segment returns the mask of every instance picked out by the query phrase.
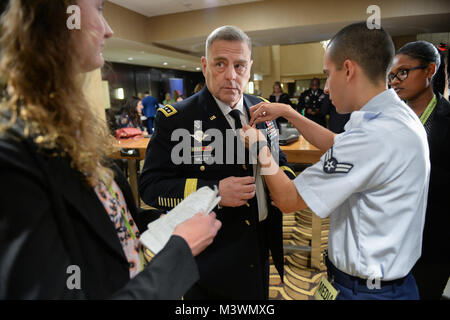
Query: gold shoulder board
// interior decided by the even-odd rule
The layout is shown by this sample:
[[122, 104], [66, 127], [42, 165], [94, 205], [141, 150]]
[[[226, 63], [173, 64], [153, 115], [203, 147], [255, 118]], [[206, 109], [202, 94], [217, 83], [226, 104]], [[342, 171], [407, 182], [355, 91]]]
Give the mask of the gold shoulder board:
[[259, 98], [265, 102], [268, 103], [269, 103], [271, 102], [266, 99], [262, 97], [258, 96], [258, 98]]
[[171, 105], [167, 105], [163, 108], [159, 108], [158, 111], [162, 112], [166, 117], [170, 117], [174, 115], [179, 112]]

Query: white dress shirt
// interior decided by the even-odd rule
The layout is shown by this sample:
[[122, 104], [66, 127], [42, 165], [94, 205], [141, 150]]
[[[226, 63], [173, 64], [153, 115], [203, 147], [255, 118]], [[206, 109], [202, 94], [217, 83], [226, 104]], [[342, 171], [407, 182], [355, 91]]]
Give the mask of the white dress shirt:
[[[257, 165], [253, 165], [253, 175], [255, 178], [256, 194], [258, 206], [259, 221], [262, 221], [266, 219], [268, 214], [267, 199], [267, 195], [265, 191], [263, 179], [259, 173], [260, 171], [260, 167], [258, 163]], [[243, 126], [249, 123], [248, 116], [244, 106], [243, 95], [237, 104], [233, 109], [230, 106], [213, 96], [217, 104], [232, 128], [235, 129], [235, 121], [233, 117], [229, 114], [232, 110], [238, 110], [240, 112], [240, 116], [241, 122]]]
[[408, 106], [399, 99], [394, 90], [390, 89], [374, 97], [359, 111], [353, 112], [344, 132], [336, 137], [332, 148], [321, 159], [317, 164], [307, 169], [295, 179], [297, 190], [309, 207], [319, 216], [323, 218], [330, 216], [329, 249], [329, 260], [340, 270], [348, 274], [366, 279], [373, 277], [386, 281], [398, 279], [407, 275], [421, 255], [422, 239], [427, 199], [430, 167], [428, 146], [426, 133], [418, 118]]

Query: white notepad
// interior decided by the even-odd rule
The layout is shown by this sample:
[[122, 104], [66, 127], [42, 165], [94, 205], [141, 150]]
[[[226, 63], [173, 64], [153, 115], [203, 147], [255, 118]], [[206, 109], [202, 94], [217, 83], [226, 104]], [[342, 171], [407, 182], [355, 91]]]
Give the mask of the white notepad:
[[203, 210], [207, 216], [220, 202], [221, 198], [218, 194], [217, 186], [214, 190], [208, 187], [203, 187], [188, 196], [177, 206], [165, 215], [148, 225], [148, 230], [141, 234], [140, 240], [143, 245], [156, 255], [168, 242], [177, 225], [187, 220]]

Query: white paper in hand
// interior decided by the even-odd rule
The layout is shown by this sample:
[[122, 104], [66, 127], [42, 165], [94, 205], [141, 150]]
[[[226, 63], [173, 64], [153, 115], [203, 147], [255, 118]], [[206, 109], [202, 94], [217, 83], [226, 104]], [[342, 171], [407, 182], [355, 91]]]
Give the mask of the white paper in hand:
[[148, 225], [148, 230], [141, 234], [140, 242], [156, 255], [168, 242], [176, 226], [192, 217], [196, 214], [203, 211], [208, 214], [220, 203], [221, 198], [218, 194], [217, 186], [214, 191], [208, 187], [204, 187], [191, 194], [178, 205], [165, 215]]

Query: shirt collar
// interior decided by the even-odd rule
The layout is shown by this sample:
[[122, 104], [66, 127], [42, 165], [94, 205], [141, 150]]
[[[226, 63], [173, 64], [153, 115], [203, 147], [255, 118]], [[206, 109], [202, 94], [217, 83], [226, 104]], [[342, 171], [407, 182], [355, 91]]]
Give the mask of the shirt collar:
[[352, 128], [361, 126], [363, 122], [377, 118], [381, 114], [386, 111], [386, 106], [396, 102], [401, 103], [400, 99], [393, 88], [382, 92], [377, 95], [367, 102], [360, 110], [352, 112], [350, 119], [345, 126], [345, 131], [348, 131]]
[[227, 115], [233, 110], [239, 110], [241, 114], [245, 115], [244, 110], [244, 103], [243, 94], [234, 109], [231, 108], [230, 106], [218, 99], [213, 95], [213, 97], [224, 115]]
[[385, 111], [384, 109], [386, 106], [386, 101], [392, 102], [396, 102], [401, 103], [401, 99], [400, 99], [395, 91], [391, 88], [382, 92], [374, 97], [363, 106], [360, 110], [360, 111], [367, 112], [381, 112]]

